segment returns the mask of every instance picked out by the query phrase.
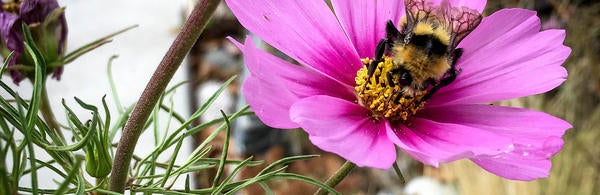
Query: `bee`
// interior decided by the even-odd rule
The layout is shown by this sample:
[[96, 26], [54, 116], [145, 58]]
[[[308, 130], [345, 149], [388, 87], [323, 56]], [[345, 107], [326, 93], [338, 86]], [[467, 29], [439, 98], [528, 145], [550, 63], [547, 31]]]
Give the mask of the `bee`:
[[415, 98], [424, 103], [439, 89], [452, 83], [459, 73], [455, 64], [464, 51], [457, 47], [458, 43], [480, 24], [482, 18], [480, 13], [467, 7], [451, 7], [447, 1], [443, 1], [439, 6], [435, 6], [423, 0], [405, 0], [406, 14], [400, 22], [401, 30], [398, 30], [392, 21], [388, 21], [386, 25], [386, 37], [379, 42], [375, 51], [375, 57], [367, 66], [369, 79], [375, 72], [379, 63], [384, 61], [384, 56], [392, 57], [393, 68], [379, 76], [386, 76], [390, 87], [400, 86], [395, 95], [396, 102], [399, 98], [411, 99]]

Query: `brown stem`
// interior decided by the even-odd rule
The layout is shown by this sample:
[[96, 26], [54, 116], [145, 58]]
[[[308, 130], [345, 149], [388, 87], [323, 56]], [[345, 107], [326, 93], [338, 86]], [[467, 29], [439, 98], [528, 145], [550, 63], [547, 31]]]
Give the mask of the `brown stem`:
[[128, 171], [134, 150], [144, 125], [164, 90], [186, 55], [199, 37], [201, 33], [220, 1], [218, 0], [200, 0], [197, 4], [178, 35], [165, 55], [148, 83], [125, 126], [115, 154], [115, 158], [110, 179], [110, 190], [119, 193], [123, 193], [126, 185]]

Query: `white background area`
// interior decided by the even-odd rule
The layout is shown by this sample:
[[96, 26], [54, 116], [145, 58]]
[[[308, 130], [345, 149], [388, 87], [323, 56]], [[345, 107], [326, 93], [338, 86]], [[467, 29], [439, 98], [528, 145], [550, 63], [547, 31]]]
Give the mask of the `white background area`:
[[[128, 106], [137, 101], [147, 82], [175, 37], [179, 26], [183, 22], [182, 15], [183, 11], [189, 3], [189, 0], [131, 0], [127, 1], [107, 0], [59, 0], [59, 4], [66, 7], [66, 16], [69, 28], [67, 53], [96, 39], [135, 24], [140, 26], [114, 38], [112, 42], [97, 49], [81, 57], [65, 67], [64, 72], [60, 81], [49, 79], [47, 83], [51, 105], [60, 123], [66, 124], [65, 113], [60, 101], [64, 98], [69, 106], [77, 113], [81, 120], [88, 120], [91, 116], [90, 112], [80, 108], [73, 98], [77, 97], [88, 103], [100, 106], [102, 96], [107, 95], [107, 99], [115, 120], [116, 111], [110, 90], [106, 69], [109, 58], [113, 55], [120, 56], [113, 62], [112, 71], [118, 92], [123, 106]], [[175, 110], [184, 115], [189, 116], [186, 86], [178, 89], [174, 98]], [[144, 156], [153, 149], [154, 141], [151, 130], [142, 135], [135, 150], [135, 154]], [[62, 182], [61, 178], [48, 170], [41, 170], [39, 174], [40, 188], [56, 188], [55, 182]], [[32, 87], [30, 81], [24, 81], [18, 86], [12, 85], [11, 79], [4, 75], [2, 80], [18, 91], [21, 96], [29, 99]], [[168, 86], [186, 80], [185, 61]], [[183, 162], [191, 150], [191, 144], [188, 139], [183, 145], [177, 162]], [[24, 177], [18, 182], [24, 186], [30, 186], [31, 181], [29, 177]], [[184, 177], [179, 177], [180, 182], [175, 187], [181, 189]], [[40, 150], [35, 155], [42, 156], [47, 156]], [[172, 123], [172, 130], [179, 125]], [[170, 156], [162, 156], [164, 160]], [[10, 165], [11, 159], [7, 159]]]

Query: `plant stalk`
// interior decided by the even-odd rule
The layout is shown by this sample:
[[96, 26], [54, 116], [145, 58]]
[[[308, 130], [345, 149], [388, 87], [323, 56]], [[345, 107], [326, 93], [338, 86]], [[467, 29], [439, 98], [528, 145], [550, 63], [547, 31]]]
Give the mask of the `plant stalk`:
[[186, 55], [192, 47], [209, 21], [210, 17], [216, 8], [220, 1], [218, 0], [200, 0], [196, 5], [180, 32], [172, 44], [155, 71], [138, 101], [132, 113], [125, 126], [115, 154], [115, 158], [110, 177], [110, 190], [123, 194], [127, 180], [127, 175], [134, 150], [144, 125], [161, 95]]
[[40, 103], [39, 110], [41, 113], [44, 120], [50, 129], [60, 137], [63, 141], [65, 140], [64, 136], [56, 120], [52, 110], [47, 91], [46, 83], [45, 81], [42, 85], [41, 99]]
[[[325, 184], [333, 188], [343, 180], [353, 169], [356, 165], [350, 161], [346, 161], [340, 168], [336, 173], [326, 180]], [[326, 195], [328, 191], [321, 188], [316, 192], [315, 191], [315, 195]]]

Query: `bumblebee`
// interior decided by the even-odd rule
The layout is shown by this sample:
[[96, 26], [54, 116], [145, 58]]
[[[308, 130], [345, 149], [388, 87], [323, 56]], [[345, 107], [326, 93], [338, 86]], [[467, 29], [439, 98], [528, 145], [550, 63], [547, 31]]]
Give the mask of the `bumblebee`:
[[379, 42], [376, 48], [374, 59], [363, 59], [364, 68], [357, 73], [357, 87], [355, 87], [361, 103], [372, 110], [375, 118], [382, 117], [395, 120], [399, 119], [406, 120], [408, 116], [415, 114], [433, 94], [441, 88], [450, 84], [454, 81], [459, 73], [456, 63], [462, 54], [462, 49], [457, 47], [458, 43], [480, 24], [482, 17], [477, 11], [466, 7], [451, 7], [447, 1], [443, 1], [439, 6], [423, 0], [405, 0], [406, 12], [399, 25], [402, 30], [398, 30], [392, 21], [388, 21], [386, 25], [386, 37]]
[[462, 52], [462, 48], [456, 48], [459, 42], [475, 28], [481, 22], [481, 15], [476, 11], [465, 7], [461, 8], [451, 8], [448, 2], [443, 2], [437, 8], [423, 0], [406, 0], [406, 17], [401, 21], [402, 31], [397, 30], [392, 21], [388, 21], [386, 28], [386, 38], [380, 41], [376, 49], [375, 58], [368, 68], [371, 77], [377, 65], [386, 54], [390, 53], [396, 67], [386, 74], [390, 85], [401, 85], [403, 96], [414, 97], [426, 93], [422, 100], [426, 100], [438, 90], [454, 81], [458, 73], [455, 65]]

